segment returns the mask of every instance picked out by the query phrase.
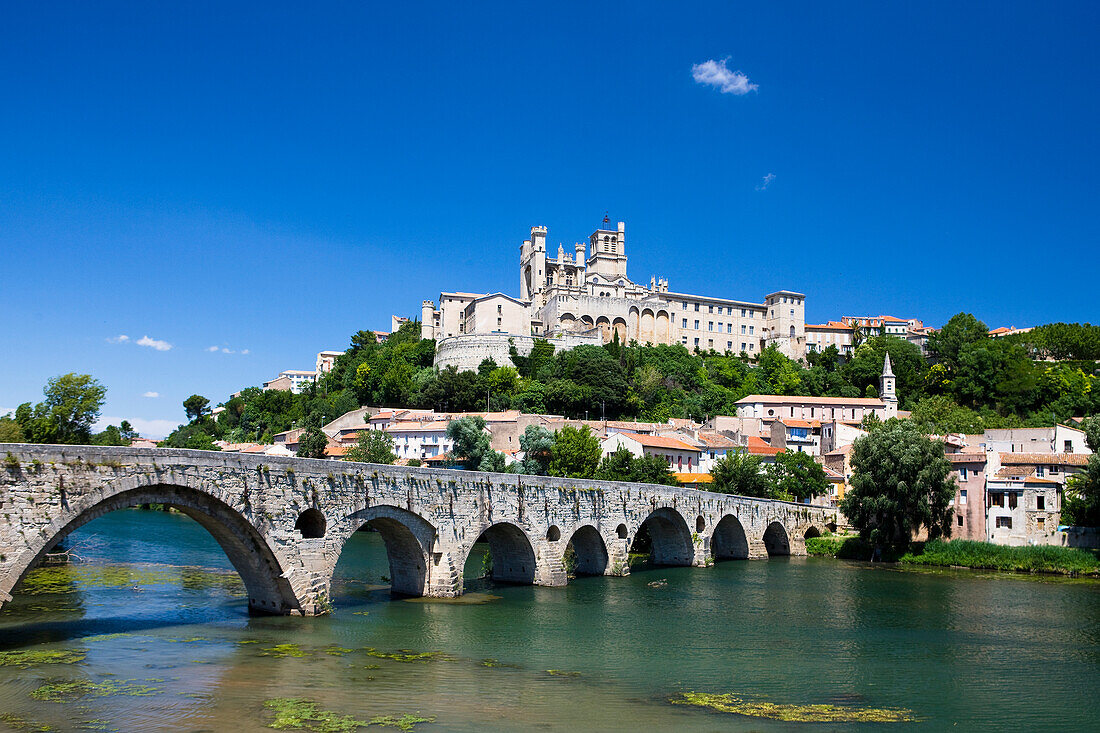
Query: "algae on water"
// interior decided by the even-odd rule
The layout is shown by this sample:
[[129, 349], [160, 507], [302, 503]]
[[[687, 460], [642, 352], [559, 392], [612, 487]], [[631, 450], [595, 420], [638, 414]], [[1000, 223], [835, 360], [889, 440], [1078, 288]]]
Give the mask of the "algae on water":
[[260, 652], [260, 656], [271, 656], [276, 658], [295, 657], [304, 657], [305, 653], [297, 644], [289, 643], [284, 643], [265, 648]]
[[102, 697], [119, 695], [126, 696], [149, 696], [162, 692], [159, 688], [142, 683], [137, 680], [106, 680], [101, 682], [79, 679], [77, 680], [53, 680], [45, 683], [31, 693], [31, 697], [39, 701], [54, 702], [69, 702], [88, 697]]
[[686, 692], [670, 699], [670, 704], [697, 706], [720, 712], [791, 722], [818, 722], [837, 723], [860, 722], [913, 722], [917, 719], [912, 711], [900, 708], [873, 708], [819, 704], [783, 704], [731, 694]]
[[383, 652], [373, 648], [366, 648], [364, 651], [370, 656], [378, 658], [401, 662], [452, 661], [452, 658], [441, 652], [417, 652], [405, 649], [398, 650], [395, 652]]
[[16, 650], [0, 652], [0, 666], [10, 666], [24, 669], [34, 665], [55, 664], [75, 664], [83, 661], [86, 657], [86, 650], [58, 650], [52, 651], [30, 650]]
[[340, 715], [331, 711], [322, 710], [316, 702], [300, 698], [276, 698], [265, 701], [264, 706], [274, 712], [274, 719], [267, 727], [280, 730], [306, 730], [318, 733], [347, 733], [369, 725], [369, 721], [358, 720], [350, 716]]
[[371, 718], [370, 724], [385, 727], [392, 727], [397, 728], [403, 731], [412, 731], [415, 725], [419, 723], [434, 722], [435, 717], [422, 717], [409, 714], [405, 714], [400, 717], [388, 716], [378, 716]]

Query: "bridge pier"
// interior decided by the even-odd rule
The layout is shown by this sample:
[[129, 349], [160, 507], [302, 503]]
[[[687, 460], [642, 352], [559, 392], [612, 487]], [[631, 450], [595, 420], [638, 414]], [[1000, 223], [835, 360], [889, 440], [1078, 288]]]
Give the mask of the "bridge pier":
[[766, 559], [770, 557], [763, 539], [748, 539], [748, 559]]

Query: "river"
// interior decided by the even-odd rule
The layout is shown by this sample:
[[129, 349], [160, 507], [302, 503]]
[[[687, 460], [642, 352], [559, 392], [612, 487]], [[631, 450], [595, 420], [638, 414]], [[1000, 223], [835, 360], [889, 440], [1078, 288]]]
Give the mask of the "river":
[[[346, 546], [333, 587], [334, 614], [320, 618], [249, 617], [240, 581], [216, 544], [196, 523], [178, 514], [131, 510], [104, 516], [81, 529], [68, 542], [86, 561], [70, 567], [44, 568], [24, 581], [0, 617], [0, 728], [119, 731], [261, 731], [276, 723], [292, 728], [305, 715], [304, 730], [355, 730], [353, 720], [421, 731], [765, 731], [917, 728], [923, 730], [1096, 730], [1100, 674], [1100, 582], [941, 570], [919, 571], [815, 558], [723, 562], [711, 569], [655, 568], [620, 578], [579, 578], [565, 588], [487, 585], [481, 580], [461, 602], [391, 599], [385, 587], [386, 557], [379, 535], [359, 532]], [[685, 693], [709, 693], [728, 711], [683, 704]], [[481, 562], [474, 552], [467, 573], [474, 576]]]

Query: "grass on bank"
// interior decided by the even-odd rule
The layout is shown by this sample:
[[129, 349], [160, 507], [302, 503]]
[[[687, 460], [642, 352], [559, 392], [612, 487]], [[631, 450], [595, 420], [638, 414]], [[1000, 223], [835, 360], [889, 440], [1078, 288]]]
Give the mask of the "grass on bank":
[[[1095, 554], [1081, 549], [1052, 546], [1032, 546], [1012, 547], [968, 540], [935, 540], [927, 543], [913, 543], [905, 554], [890, 556], [888, 552], [882, 559], [907, 564], [948, 567], [965, 567], [979, 569], [1076, 575], [1100, 575], [1100, 560]], [[856, 537], [819, 537], [806, 540], [807, 553], [811, 555], [835, 557], [845, 559], [870, 560], [873, 547]]]

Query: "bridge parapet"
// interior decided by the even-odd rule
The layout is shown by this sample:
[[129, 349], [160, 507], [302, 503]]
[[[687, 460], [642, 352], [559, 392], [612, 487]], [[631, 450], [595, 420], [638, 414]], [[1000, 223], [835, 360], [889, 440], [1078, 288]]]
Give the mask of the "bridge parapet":
[[259, 612], [311, 615], [325, 611], [333, 572], [345, 542], [365, 524], [379, 531], [386, 545], [394, 593], [455, 597], [463, 592], [463, 568], [475, 542], [485, 540], [492, 554], [494, 579], [545, 585], [566, 584], [565, 552], [572, 545], [578, 574], [627, 574], [629, 547], [645, 525], [656, 563], [706, 567], [716, 560], [805, 553], [803, 536], [836, 524], [836, 510], [665, 486], [200, 451], [89, 446], [0, 444], [0, 516], [0, 604], [45, 551], [83, 524], [116, 509], [147, 503], [171, 504], [201, 523], [225, 550], [248, 590], [250, 608]]

